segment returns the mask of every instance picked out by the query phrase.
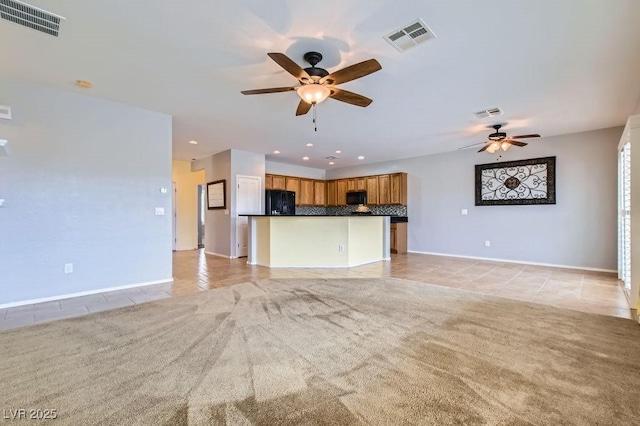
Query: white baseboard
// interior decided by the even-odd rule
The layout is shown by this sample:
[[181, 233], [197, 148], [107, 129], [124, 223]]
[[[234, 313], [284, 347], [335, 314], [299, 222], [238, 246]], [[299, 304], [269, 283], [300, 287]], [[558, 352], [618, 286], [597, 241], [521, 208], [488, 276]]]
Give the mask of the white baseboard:
[[205, 254], [213, 255], [213, 256], [225, 258], [227, 259], [231, 259], [232, 257], [230, 256], [217, 253], [213, 252], [205, 251]]
[[107, 292], [127, 289], [165, 283], [172, 282], [173, 278], [158, 280], [125, 285], [121, 286], [111, 287], [87, 291], [61, 295], [15, 302], [0, 304], [0, 309], [2, 309], [20, 306], [60, 300], [65, 299], [96, 294]]
[[585, 270], [597, 272], [617, 273], [619, 271], [607, 269], [587, 267], [566, 265], [545, 263], [533, 262], [518, 260], [513, 260], [494, 258], [461, 255], [442, 253], [408, 250], [408, 253], [422, 254], [438, 256], [449, 257], [483, 260], [499, 262], [521, 264], [537, 266], [556, 267], [554, 268], [572, 269]]

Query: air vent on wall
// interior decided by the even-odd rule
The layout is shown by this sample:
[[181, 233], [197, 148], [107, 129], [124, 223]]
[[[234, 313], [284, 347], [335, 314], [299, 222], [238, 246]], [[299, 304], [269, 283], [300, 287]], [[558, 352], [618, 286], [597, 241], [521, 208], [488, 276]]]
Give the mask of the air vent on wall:
[[494, 108], [492, 108], [479, 111], [474, 113], [474, 115], [478, 118], [483, 118], [492, 117], [503, 114], [503, 111], [498, 107]]
[[35, 30], [57, 37], [59, 33], [60, 21], [65, 18], [19, 1], [13, 0], [0, 0], [0, 17], [4, 19]]
[[403, 52], [419, 44], [436, 37], [436, 36], [424, 22], [420, 19], [408, 25], [385, 36], [384, 39], [386, 40], [399, 51]]

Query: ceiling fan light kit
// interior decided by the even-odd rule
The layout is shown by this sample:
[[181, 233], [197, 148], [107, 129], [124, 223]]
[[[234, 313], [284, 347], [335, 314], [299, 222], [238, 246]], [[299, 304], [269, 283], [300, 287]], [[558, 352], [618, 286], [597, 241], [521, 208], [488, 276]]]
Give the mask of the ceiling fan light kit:
[[326, 86], [315, 83], [312, 84], [304, 85], [297, 89], [297, 94], [306, 102], [310, 104], [317, 104], [322, 102], [328, 98], [332, 91]]
[[492, 154], [500, 150], [505, 151], [509, 150], [511, 146], [516, 146], [523, 147], [528, 144], [515, 139], [530, 138], [536, 138], [541, 136], [538, 134], [532, 134], [509, 137], [508, 138], [506, 132], [500, 132], [501, 124], [497, 124], [490, 127], [492, 127], [496, 131], [488, 136], [488, 140], [482, 148], [478, 152], [486, 151]]

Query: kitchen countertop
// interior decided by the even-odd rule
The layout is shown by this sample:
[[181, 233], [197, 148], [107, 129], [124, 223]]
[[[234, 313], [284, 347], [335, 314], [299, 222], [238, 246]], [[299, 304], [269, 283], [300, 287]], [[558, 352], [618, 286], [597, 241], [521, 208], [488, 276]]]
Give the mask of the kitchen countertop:
[[257, 217], [334, 217], [338, 218], [349, 217], [361, 217], [384, 216], [390, 217], [391, 223], [408, 223], [408, 216], [400, 216], [377, 214], [359, 214], [337, 215], [318, 214], [308, 215], [276, 215], [254, 214], [242, 214], [238, 216]]

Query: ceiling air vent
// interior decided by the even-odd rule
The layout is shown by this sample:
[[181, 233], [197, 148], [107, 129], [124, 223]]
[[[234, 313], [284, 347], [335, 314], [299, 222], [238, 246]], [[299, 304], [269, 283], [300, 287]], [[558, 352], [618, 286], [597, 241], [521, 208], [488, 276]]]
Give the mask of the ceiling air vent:
[[403, 52], [419, 44], [436, 37], [436, 36], [424, 22], [420, 19], [408, 25], [385, 36], [384, 39], [386, 40], [399, 51]]
[[4, 19], [24, 26], [53, 36], [57, 37], [59, 33], [60, 22], [65, 18], [16, 0], [0, 0], [0, 17]]
[[492, 108], [475, 112], [474, 115], [478, 118], [483, 118], [492, 117], [503, 114], [503, 111], [498, 107], [494, 108]]
[[328, 160], [335, 160], [339, 158], [335, 156], [326, 156], [328, 157], [324, 157]]

